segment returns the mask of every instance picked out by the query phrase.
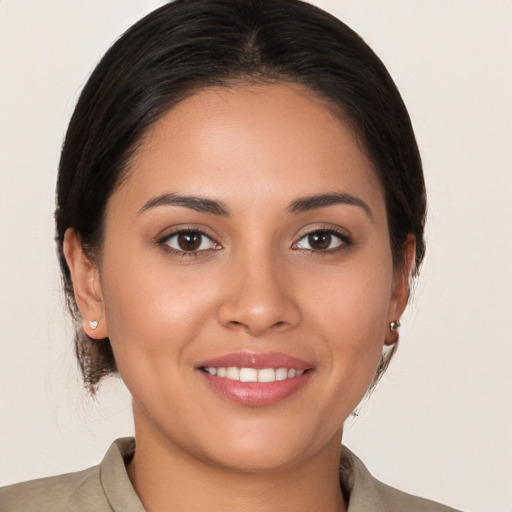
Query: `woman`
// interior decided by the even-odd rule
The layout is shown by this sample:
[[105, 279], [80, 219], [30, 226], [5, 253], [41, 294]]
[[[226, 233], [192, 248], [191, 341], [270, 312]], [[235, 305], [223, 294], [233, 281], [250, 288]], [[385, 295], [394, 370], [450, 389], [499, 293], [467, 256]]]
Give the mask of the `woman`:
[[132, 394], [136, 439], [114, 442], [101, 465], [82, 472], [12, 486], [0, 491], [0, 510], [200, 510], [204, 509], [361, 511], [376, 510], [450, 510], [438, 504], [402, 493], [376, 481], [353, 454], [341, 447], [343, 423], [383, 371], [398, 341], [400, 318], [407, 303], [410, 277], [416, 274], [424, 254], [425, 191], [420, 159], [407, 111], [384, 66], [362, 40], [344, 24], [315, 7], [295, 0], [178, 0], [155, 11], [135, 25], [107, 52], [86, 85], [71, 120], [62, 153], [57, 190], [57, 242], [68, 300], [77, 322], [76, 348], [85, 381], [93, 392], [103, 377], [118, 371]]

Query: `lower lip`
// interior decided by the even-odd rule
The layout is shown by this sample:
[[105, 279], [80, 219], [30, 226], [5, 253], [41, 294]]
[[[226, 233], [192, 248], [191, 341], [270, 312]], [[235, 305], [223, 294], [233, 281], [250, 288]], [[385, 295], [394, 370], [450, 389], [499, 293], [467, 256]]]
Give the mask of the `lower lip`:
[[215, 392], [234, 403], [252, 407], [262, 407], [275, 404], [289, 397], [299, 391], [307, 382], [312, 374], [312, 370], [307, 371], [300, 376], [270, 383], [248, 382], [243, 382], [215, 376], [201, 370], [198, 370], [209, 385]]

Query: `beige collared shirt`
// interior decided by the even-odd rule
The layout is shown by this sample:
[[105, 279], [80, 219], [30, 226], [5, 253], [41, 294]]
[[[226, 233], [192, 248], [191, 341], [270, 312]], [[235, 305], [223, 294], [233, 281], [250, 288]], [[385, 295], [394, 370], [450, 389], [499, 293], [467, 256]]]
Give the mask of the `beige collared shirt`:
[[[144, 512], [144, 508], [131, 484], [124, 463], [133, 457], [135, 442], [133, 438], [117, 439], [111, 446], [100, 464], [84, 471], [46, 478], [13, 485], [0, 489], [0, 512]], [[452, 509], [436, 503], [401, 492], [380, 482], [373, 477], [358, 458], [343, 446], [340, 464], [340, 477], [345, 495], [349, 496], [348, 512], [457, 512]]]

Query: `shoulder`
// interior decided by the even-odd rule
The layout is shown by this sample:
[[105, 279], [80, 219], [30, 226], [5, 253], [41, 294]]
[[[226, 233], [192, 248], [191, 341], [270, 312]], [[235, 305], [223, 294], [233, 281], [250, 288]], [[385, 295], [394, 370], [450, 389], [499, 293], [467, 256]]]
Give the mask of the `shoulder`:
[[414, 496], [396, 489], [376, 480], [376, 485], [378, 489], [379, 495], [390, 511], [425, 512], [457, 512], [456, 510], [442, 504], [427, 499]]
[[101, 505], [102, 493], [99, 474], [99, 465], [79, 472], [44, 478], [8, 486], [0, 489], [0, 512], [54, 512], [78, 510], [94, 510], [93, 503], [100, 505], [96, 510], [102, 510]]
[[340, 463], [340, 477], [342, 486], [349, 496], [349, 512], [367, 512], [371, 511], [386, 512], [458, 512], [454, 509], [424, 498], [414, 496], [387, 485], [374, 478], [359, 458], [358, 458], [344, 446], [342, 452]]
[[133, 455], [135, 443], [131, 437], [115, 441], [111, 446], [100, 465], [82, 471], [30, 481], [9, 486], [0, 489], [0, 512], [111, 512], [115, 510], [126, 512], [143, 512], [143, 508], [129, 480], [126, 470], [125, 464]]

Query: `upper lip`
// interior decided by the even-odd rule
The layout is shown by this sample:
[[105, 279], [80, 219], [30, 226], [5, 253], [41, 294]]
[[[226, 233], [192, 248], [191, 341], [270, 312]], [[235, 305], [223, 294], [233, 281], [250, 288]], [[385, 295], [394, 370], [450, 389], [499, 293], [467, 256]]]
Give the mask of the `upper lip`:
[[196, 366], [199, 368], [218, 367], [232, 367], [260, 369], [269, 368], [284, 368], [302, 370], [306, 370], [311, 369], [313, 365], [305, 361], [283, 353], [277, 352], [270, 352], [260, 353], [244, 351], [221, 355], [201, 362]]

